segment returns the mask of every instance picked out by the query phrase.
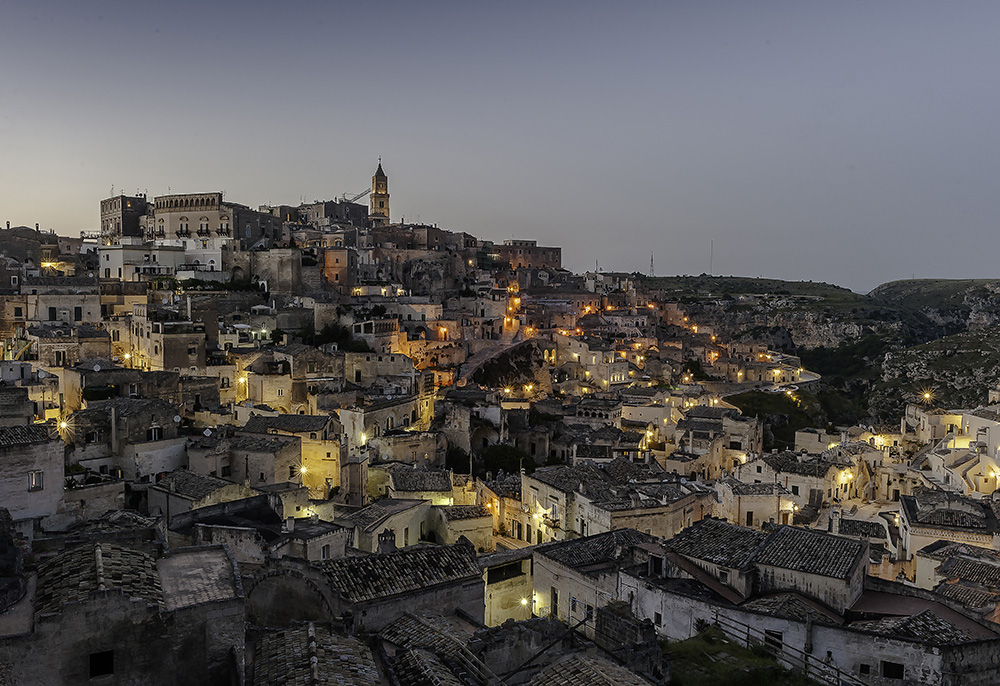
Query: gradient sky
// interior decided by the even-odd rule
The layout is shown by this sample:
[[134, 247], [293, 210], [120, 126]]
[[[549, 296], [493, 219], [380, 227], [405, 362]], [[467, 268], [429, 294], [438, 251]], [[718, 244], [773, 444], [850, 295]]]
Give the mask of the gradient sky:
[[229, 200], [254, 206], [326, 199], [367, 188], [379, 154], [389, 178], [393, 219], [431, 223], [498, 241], [517, 236], [560, 246], [570, 269], [647, 271], [652, 250], [658, 275], [707, 273], [714, 240], [713, 273], [830, 281], [863, 292], [884, 281], [912, 277], [995, 277], [1000, 194], [1000, 88], [1000, 3], [990, 2], [613, 2], [194, 2], [5, 0], [0, 6], [0, 222], [47, 227], [70, 236], [99, 226], [99, 200], [115, 191], [182, 192], [224, 190]]

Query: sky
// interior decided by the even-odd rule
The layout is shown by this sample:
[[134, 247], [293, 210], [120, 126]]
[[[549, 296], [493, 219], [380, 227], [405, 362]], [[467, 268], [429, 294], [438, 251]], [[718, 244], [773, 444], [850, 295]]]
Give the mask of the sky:
[[1000, 2], [849, 1], [527, 2], [345, 2], [6, 0], [0, 4], [0, 220], [74, 235], [99, 228], [99, 201], [112, 193], [224, 191], [228, 200], [249, 205], [292, 204], [365, 191], [380, 155], [388, 177], [392, 218], [433, 224], [496, 241], [522, 237], [561, 247], [567, 268], [648, 272], [652, 253], [657, 275], [712, 273], [832, 282], [863, 293], [882, 282], [906, 278], [991, 278], [998, 275], [997, 228], [1000, 217], [1000, 93], [995, 72], [1000, 61]]

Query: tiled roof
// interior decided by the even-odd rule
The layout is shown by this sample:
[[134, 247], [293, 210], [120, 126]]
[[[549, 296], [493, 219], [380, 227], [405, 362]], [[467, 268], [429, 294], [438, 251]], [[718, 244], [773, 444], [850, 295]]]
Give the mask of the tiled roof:
[[946, 581], [938, 585], [934, 590], [942, 596], [958, 602], [972, 609], [990, 608], [995, 607], [1000, 600], [1000, 593], [985, 590], [972, 587], [961, 582], [954, 583]]
[[130, 598], [144, 599], [152, 603], [163, 605], [163, 595], [155, 563], [152, 557], [143, 552], [108, 543], [80, 545], [44, 562], [39, 566], [36, 601], [36, 612], [43, 614], [59, 611], [63, 604], [87, 601], [92, 593], [103, 590], [118, 591]]
[[706, 518], [689, 527], [667, 542], [667, 547], [680, 555], [705, 561], [731, 568], [742, 568], [767, 536], [765, 533], [730, 523], [710, 518]]
[[447, 520], [451, 521], [464, 520], [487, 517], [491, 517], [491, 511], [480, 505], [460, 505], [458, 506], [441, 506], [437, 508]]
[[728, 486], [732, 491], [734, 495], [745, 496], [768, 496], [785, 495], [790, 493], [786, 488], [779, 483], [775, 482], [761, 483], [745, 483], [729, 476], [718, 479], [716, 484], [722, 484]]
[[521, 497], [521, 481], [520, 474], [514, 473], [507, 475], [498, 475], [497, 479], [485, 482], [486, 487], [493, 491], [497, 496], [518, 499]]
[[632, 529], [619, 529], [614, 531], [576, 539], [551, 543], [536, 548], [537, 553], [554, 560], [568, 567], [579, 569], [602, 563], [615, 562], [632, 546], [655, 541], [655, 537]]
[[392, 667], [401, 686], [463, 686], [463, 682], [444, 664], [438, 656], [429, 651], [417, 648], [401, 652], [394, 660]]
[[452, 481], [450, 472], [442, 470], [410, 469], [401, 469], [391, 472], [392, 487], [394, 491], [409, 492], [444, 491], [450, 492], [452, 488]]
[[234, 436], [231, 440], [230, 447], [234, 450], [240, 450], [250, 452], [274, 452], [282, 449], [293, 443], [300, 441], [299, 437], [264, 434], [249, 434], [241, 433]]
[[55, 439], [49, 427], [42, 425], [33, 424], [29, 425], [21, 425], [6, 427], [0, 427], [0, 446], [7, 446], [26, 445], [35, 443], [44, 442]]
[[277, 684], [292, 686], [323, 686], [327, 685], [358, 686], [379, 686], [381, 682], [377, 666], [369, 648], [357, 639], [339, 636], [326, 627], [310, 624], [280, 632], [263, 634], [259, 639], [253, 663], [253, 686], [273, 686]]
[[351, 526], [369, 529], [383, 522], [387, 517], [421, 505], [430, 501], [395, 499], [386, 498], [371, 504], [359, 510], [339, 518]]
[[926, 490], [917, 493], [913, 496], [902, 496], [900, 500], [902, 513], [908, 521], [917, 526], [924, 526], [950, 528], [978, 529], [984, 532], [997, 529], [997, 519], [988, 505], [951, 492]]
[[650, 682], [624, 667], [597, 656], [588, 656], [573, 654], [544, 668], [532, 682], [532, 686], [650, 686]]
[[244, 431], [252, 433], [268, 433], [272, 429], [293, 433], [312, 432], [322, 432], [327, 426], [332, 418], [326, 415], [310, 415], [280, 414], [276, 416], [252, 416], [243, 427]]
[[888, 536], [886, 526], [879, 521], [842, 518], [839, 523], [839, 534], [846, 536], [885, 540]]
[[810, 456], [805, 460], [800, 460], [800, 454], [788, 451], [777, 453], [767, 453], [760, 458], [778, 473], [787, 473], [818, 477], [824, 477], [830, 469], [836, 466], [834, 462]]
[[222, 545], [179, 549], [159, 559], [156, 564], [164, 598], [164, 606], [167, 611], [216, 601], [236, 599], [242, 596], [241, 585], [236, 575], [234, 564]]
[[825, 624], [842, 624], [842, 619], [837, 615], [795, 593], [780, 593], [773, 595], [756, 598], [740, 605], [740, 608], [770, 615], [793, 619], [803, 622], [809, 622]]
[[[446, 616], [429, 614], [420, 616], [407, 612], [383, 629], [379, 634], [381, 638], [404, 649], [425, 648], [443, 656], [452, 656], [464, 651], [464, 641], [470, 635], [461, 633], [454, 624]], [[484, 671], [485, 667], [480, 665]]]
[[153, 488], [182, 496], [194, 500], [199, 500], [208, 496], [221, 488], [233, 485], [233, 482], [214, 476], [199, 474], [186, 469], [179, 469], [165, 475]]
[[946, 579], [956, 579], [981, 585], [994, 589], [1000, 589], [1000, 566], [964, 557], [948, 557], [937, 569], [937, 573]]
[[954, 625], [939, 617], [930, 610], [925, 610], [915, 615], [904, 617], [889, 617], [876, 620], [855, 622], [850, 627], [893, 637], [933, 642], [935, 644], [951, 644], [967, 642], [973, 640], [970, 636]]
[[146, 399], [117, 397], [109, 399], [88, 402], [86, 411], [99, 411], [109, 413], [113, 407], [117, 416], [121, 418], [135, 416], [145, 412], [175, 413], [176, 408], [167, 401], [157, 398], [150, 398]]
[[806, 573], [841, 579], [848, 578], [857, 561], [866, 555], [865, 543], [856, 540], [810, 530], [789, 526], [781, 526], [771, 533], [759, 547], [752, 559], [754, 563], [788, 569]]
[[387, 553], [328, 561], [319, 565], [333, 587], [353, 603], [379, 599], [428, 588], [440, 584], [481, 576], [473, 548], [462, 543], [449, 546], [406, 549]]
[[994, 564], [1000, 565], [1000, 552], [991, 549], [940, 539], [926, 546], [918, 551], [920, 555], [940, 560], [953, 556], [960, 556], [990, 561]]

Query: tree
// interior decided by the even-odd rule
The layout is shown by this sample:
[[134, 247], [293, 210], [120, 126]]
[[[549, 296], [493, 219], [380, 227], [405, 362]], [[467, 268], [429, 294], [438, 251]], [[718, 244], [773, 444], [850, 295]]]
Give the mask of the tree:
[[522, 467], [529, 473], [533, 472], [537, 466], [535, 460], [524, 451], [514, 446], [498, 444], [487, 447], [481, 452], [478, 461], [477, 475], [481, 476], [488, 472], [495, 475], [501, 470], [507, 473], [519, 473]]

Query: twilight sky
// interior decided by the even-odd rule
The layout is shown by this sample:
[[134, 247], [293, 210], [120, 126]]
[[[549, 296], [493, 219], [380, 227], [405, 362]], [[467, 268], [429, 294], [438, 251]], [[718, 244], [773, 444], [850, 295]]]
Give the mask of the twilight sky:
[[713, 273], [829, 281], [861, 291], [900, 277], [997, 277], [996, 238], [1000, 209], [1000, 87], [1000, 2], [964, 2], [751, 2], [544, 2], [363, 2], [4, 0], [0, 5], [0, 222], [47, 227], [68, 235], [99, 228], [99, 200], [115, 191], [182, 192], [225, 190], [227, 199], [252, 206], [326, 199], [367, 188], [379, 154], [389, 177], [392, 214], [498, 241], [516, 236], [562, 246], [566, 267], [646, 272], [653, 250], [657, 274], [706, 273], [714, 240]]

